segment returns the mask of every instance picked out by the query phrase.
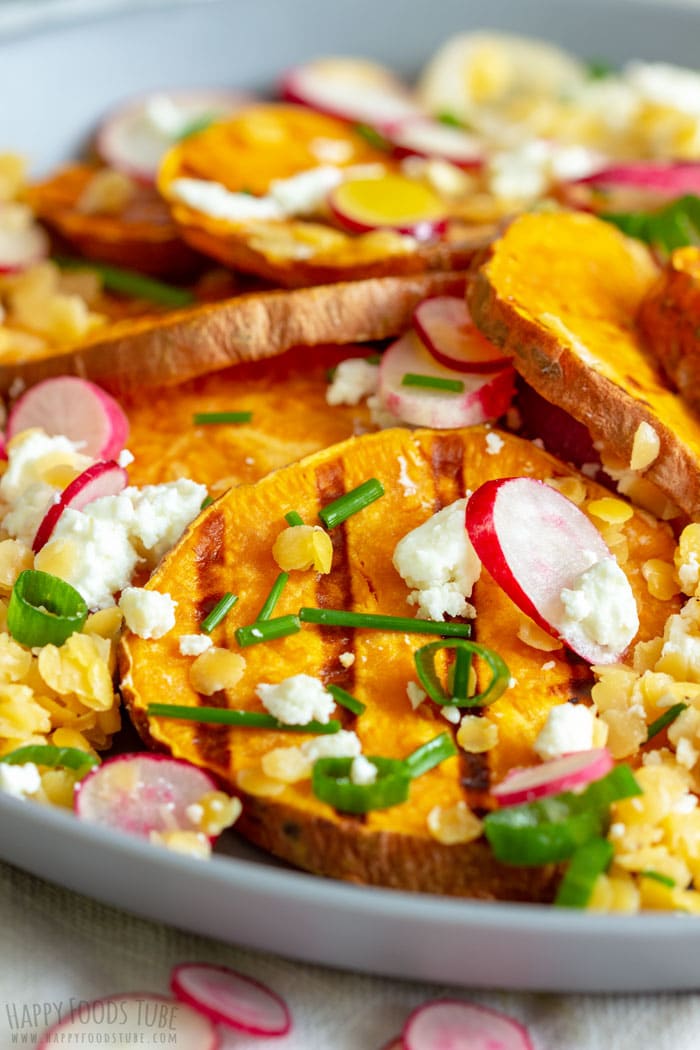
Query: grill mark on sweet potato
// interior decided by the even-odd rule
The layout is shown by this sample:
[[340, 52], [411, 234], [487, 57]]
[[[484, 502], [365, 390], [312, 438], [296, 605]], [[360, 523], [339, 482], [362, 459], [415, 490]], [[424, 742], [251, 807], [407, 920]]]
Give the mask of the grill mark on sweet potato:
[[[197, 616], [200, 623], [219, 601], [225, 589], [221, 587], [220, 570], [225, 563], [225, 517], [221, 511], [212, 511], [198, 529], [194, 549], [196, 577], [196, 594], [203, 596], [196, 601]], [[212, 765], [223, 770], [230, 769], [231, 758], [230, 739], [231, 727], [211, 724], [192, 725], [192, 740], [205, 765]], [[197, 696], [201, 706], [227, 708], [228, 704], [225, 691], [219, 691], [208, 697]]]
[[[345, 523], [329, 531], [333, 547], [332, 572], [317, 577], [316, 591], [317, 603], [320, 608], [353, 609], [352, 583], [348, 539]], [[323, 684], [335, 684], [351, 692], [355, 681], [354, 664], [345, 669], [339, 660], [340, 653], [355, 653], [355, 633], [353, 628], [328, 627], [318, 626], [323, 639], [325, 660], [319, 676]], [[316, 472], [316, 486], [320, 504], [326, 505], [346, 493], [343, 460], [335, 460], [318, 468]], [[343, 709], [342, 720], [345, 726], [346, 718], [354, 722], [355, 716]]]

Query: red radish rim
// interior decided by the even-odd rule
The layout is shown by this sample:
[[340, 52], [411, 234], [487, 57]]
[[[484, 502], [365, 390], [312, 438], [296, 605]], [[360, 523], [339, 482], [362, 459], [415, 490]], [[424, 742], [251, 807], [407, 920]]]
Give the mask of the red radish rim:
[[118, 473], [122, 482], [119, 488], [113, 488], [100, 495], [115, 495], [128, 485], [128, 474], [115, 460], [104, 460], [93, 464], [87, 468], [63, 489], [57, 500], [50, 505], [38, 527], [32, 545], [32, 551], [37, 554], [49, 540], [64, 511], [69, 508], [80, 510], [94, 500], [102, 496], [94, 496], [83, 502], [75, 499], [85, 488], [106, 475]]
[[[504, 355], [501, 349], [484, 337], [472, 320], [466, 301], [452, 296], [435, 295], [422, 300], [414, 309], [412, 317], [412, 325], [422, 343], [433, 357], [446, 367], [458, 372], [477, 374], [488, 374], [512, 367], [513, 355]], [[494, 357], [471, 361], [452, 357], [437, 346], [429, 329], [421, 318], [421, 314], [425, 312], [426, 304], [445, 301], [462, 304], [466, 314], [465, 323], [473, 327], [474, 333], [485, 348], [493, 349]]]
[[[103, 996], [89, 1001], [88, 1005], [92, 1008], [101, 1004], [125, 1002], [140, 1002], [149, 1001], [172, 1005], [189, 1005], [177, 1003], [178, 1001], [160, 993], [142, 992], [133, 992], [131, 993], [120, 993], [110, 996]], [[66, 1016], [62, 1018], [44, 1032], [36, 1045], [36, 1050], [50, 1050], [60, 1042], [54, 1037], [67, 1025], [73, 1023], [74, 1019], [80, 1015], [81, 1003]], [[222, 1040], [210, 1021], [210, 1035], [211, 1041], [208, 1046], [203, 1046], [197, 1050], [220, 1050]]]
[[700, 162], [694, 161], [661, 162], [655, 161], [638, 161], [606, 167], [589, 175], [570, 181], [568, 185], [604, 185], [634, 187], [664, 194], [700, 193]]
[[[413, 1042], [411, 1029], [426, 1011], [442, 1006], [457, 1007], [471, 1011], [477, 1014], [482, 1014], [512, 1027], [513, 1043], [509, 1046], [500, 1042], [493, 1044], [493, 1050], [535, 1050], [528, 1032], [524, 1025], [509, 1015], [489, 1007], [453, 998], [443, 998], [428, 1001], [414, 1009], [409, 1016], [402, 1031], [402, 1039], [405, 1050], [440, 1050], [439, 1046], [431, 1047], [421, 1040], [420, 1044]], [[448, 1050], [449, 1045], [445, 1044], [445, 1050]], [[484, 1047], [491, 1045], [485, 1043]]]
[[[6, 275], [19, 274], [47, 258], [50, 252], [50, 239], [48, 233], [38, 223], [34, 222], [25, 230], [15, 232], [15, 236], [17, 240], [23, 239], [28, 243], [29, 251], [25, 245], [24, 251], [11, 261], [3, 261], [0, 255], [0, 274]], [[0, 218], [2, 214], [2, 208], [0, 204]]]
[[[292, 1024], [291, 1014], [285, 1001], [261, 981], [239, 973], [226, 966], [207, 963], [184, 963], [175, 967], [171, 973], [170, 988], [175, 997], [206, 1016], [214, 1023], [222, 1025], [226, 1028], [261, 1036], [284, 1036], [291, 1030]], [[233, 1019], [230, 1013], [225, 1013], [204, 1001], [182, 984], [183, 971], [190, 971], [194, 969], [223, 974], [264, 993], [266, 997], [272, 1000], [281, 1011], [284, 1021], [282, 1025], [271, 1027]]]
[[403, 235], [410, 236], [421, 242], [439, 239], [446, 231], [448, 224], [448, 216], [443, 216], [425, 219], [419, 219], [412, 223], [396, 223], [386, 222], [372, 223], [349, 215], [336, 200], [338, 193], [345, 184], [341, 183], [330, 192], [327, 198], [327, 203], [333, 217], [341, 227], [350, 232], [357, 233], [368, 233], [378, 230], [389, 230]]
[[[341, 121], [347, 124], [367, 123], [383, 134], [388, 134], [393, 127], [404, 120], [427, 116], [416, 101], [414, 118], [408, 113], [402, 117], [384, 118], [371, 117], [367, 113], [363, 116], [356, 114], [349, 115], [347, 110], [322, 101], [317, 97], [315, 90], [308, 94], [299, 82], [307, 72], [309, 67], [314, 65], [315, 59], [310, 62], [290, 68], [283, 75], [280, 81], [280, 94], [284, 100], [296, 104]], [[395, 98], [403, 97], [403, 83], [397, 78], [395, 82], [396, 89]], [[406, 102], [411, 103], [411, 90], [405, 87]], [[391, 71], [385, 70], [389, 81], [391, 80]], [[391, 88], [387, 87], [387, 96], [392, 94]]]
[[[483, 154], [467, 156], [466, 151], [462, 157], [447, 151], [432, 150], [407, 143], [406, 133], [410, 131], [412, 126], [418, 125], [458, 132], [462, 129], [451, 128], [447, 125], [426, 115], [418, 115], [414, 117], [408, 117], [393, 124], [386, 130], [386, 135], [394, 147], [395, 153], [398, 158], [414, 156], [430, 159], [437, 159], [444, 160], [455, 166], [467, 171], [474, 171], [482, 168], [485, 162]], [[462, 131], [466, 139], [471, 137], [468, 132]]]
[[[607, 748], [593, 748], [585, 751], [568, 753], [538, 765], [511, 770], [499, 784], [492, 788], [492, 794], [498, 799], [501, 806], [505, 807], [546, 797], [586, 785], [604, 777], [614, 767], [614, 760]], [[576, 765], [569, 773], [557, 771], [551, 767], [566, 765]]]

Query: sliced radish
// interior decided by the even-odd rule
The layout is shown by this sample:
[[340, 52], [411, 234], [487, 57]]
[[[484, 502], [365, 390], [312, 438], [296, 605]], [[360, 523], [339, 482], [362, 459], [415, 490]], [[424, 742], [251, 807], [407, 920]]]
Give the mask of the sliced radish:
[[467, 505], [466, 526], [471, 542], [486, 569], [517, 606], [548, 632], [562, 639], [567, 645], [591, 664], [616, 663], [636, 634], [639, 625], [635, 598], [629, 583], [595, 526], [574, 503], [545, 483], [531, 478], [518, 477], [487, 481], [474, 492]]
[[508, 1016], [485, 1007], [456, 1000], [444, 999], [429, 1002], [417, 1008], [409, 1017], [402, 1033], [404, 1050], [534, 1050], [527, 1031], [521, 1024]]
[[570, 754], [530, 767], [512, 771], [491, 791], [502, 806], [509, 806], [531, 801], [547, 796], [584, 787], [590, 782], [601, 779], [611, 770], [614, 764], [612, 756], [606, 748], [599, 748]]
[[587, 176], [573, 181], [571, 185], [586, 185], [604, 188], [624, 187], [645, 190], [656, 195], [670, 198], [682, 196], [686, 194], [700, 194], [700, 162], [687, 161], [677, 162], [638, 161], [604, 168]]
[[32, 544], [32, 549], [36, 554], [48, 542], [64, 510], [70, 508], [80, 510], [95, 499], [106, 496], [116, 495], [128, 485], [127, 471], [112, 460], [94, 463], [73, 480], [60, 494], [56, 502], [52, 503], [39, 525]]
[[282, 999], [263, 984], [223, 966], [203, 963], [178, 965], [171, 975], [171, 989], [176, 998], [199, 1010], [214, 1023], [238, 1029], [253, 1035], [264, 1036], [283, 1036], [291, 1029], [291, 1016], [288, 1008]]
[[7, 429], [8, 440], [24, 429], [41, 426], [49, 435], [63, 435], [81, 444], [80, 452], [101, 459], [114, 459], [125, 445], [129, 428], [128, 420], [118, 403], [97, 385], [87, 380], [72, 376], [61, 376], [44, 380], [27, 390], [15, 403], [9, 415]]
[[35, 222], [27, 208], [22, 205], [6, 204], [0, 206], [0, 274], [18, 273], [40, 262], [49, 255], [50, 241], [47, 233], [39, 224]]
[[330, 57], [317, 59], [289, 71], [282, 80], [282, 95], [289, 101], [296, 102], [332, 116], [349, 121], [368, 124], [381, 130], [406, 119], [423, 115], [423, 111], [407, 87], [391, 71], [380, 65], [366, 60], [344, 57]]
[[477, 137], [462, 129], [425, 117], [400, 122], [387, 133], [389, 139], [396, 148], [400, 156], [416, 155], [428, 158], [440, 158], [462, 168], [478, 168], [484, 163], [484, 155], [483, 144]]
[[199, 802], [203, 795], [216, 789], [215, 782], [206, 772], [185, 761], [158, 754], [125, 754], [109, 759], [93, 770], [76, 788], [75, 809], [78, 817], [146, 838], [154, 831], [158, 832], [174, 830], [198, 830], [187, 814], [188, 807]]
[[221, 1041], [210, 1019], [185, 1004], [162, 996], [149, 993], [132, 993], [95, 1000], [91, 1002], [81, 1001], [69, 1015], [43, 1033], [37, 1045], [38, 1050], [51, 1050], [59, 1045], [120, 1045], [124, 1043], [153, 1046], [161, 1042], [176, 1046], [178, 1050], [218, 1050]]
[[446, 210], [441, 198], [426, 185], [401, 175], [389, 174], [376, 178], [350, 179], [341, 183], [330, 192], [328, 201], [331, 212], [340, 225], [352, 232], [369, 232], [376, 229], [389, 229], [412, 236], [421, 241], [435, 239], [444, 231], [446, 224]]
[[151, 183], [155, 181], [163, 155], [181, 135], [201, 121], [222, 118], [251, 101], [249, 96], [234, 91], [212, 90], [192, 90], [175, 92], [160, 92], [127, 103], [110, 114], [98, 132], [96, 147], [101, 158], [113, 168], [141, 182]]
[[[413, 332], [408, 332], [398, 339], [385, 351], [380, 365], [379, 384], [380, 399], [388, 411], [406, 423], [442, 429], [474, 425], [501, 417], [509, 407], [514, 387], [514, 372], [511, 367], [488, 375], [471, 375], [446, 368], [434, 359]], [[439, 379], [457, 380], [463, 382], [463, 391], [454, 393], [402, 384], [406, 374], [435, 377]]]
[[491, 373], [511, 365], [513, 357], [504, 355], [502, 350], [485, 338], [474, 324], [465, 301], [460, 297], [438, 296], [423, 301], [416, 308], [413, 315], [413, 325], [420, 339], [433, 357], [447, 367], [464, 373]]

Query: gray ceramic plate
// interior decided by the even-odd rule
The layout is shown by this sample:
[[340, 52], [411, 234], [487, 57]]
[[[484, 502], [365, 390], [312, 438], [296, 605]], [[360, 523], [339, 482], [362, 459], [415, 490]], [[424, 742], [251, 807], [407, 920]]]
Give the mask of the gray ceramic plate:
[[[74, 820], [70, 815], [0, 797], [0, 856], [22, 868], [135, 913], [235, 943], [334, 966], [454, 984], [552, 990], [608, 991], [700, 988], [700, 923], [694, 918], [671, 915], [601, 916], [563, 912], [536, 906], [479, 903], [344, 885], [286, 869], [230, 836], [225, 853], [204, 864]], [[323, 52], [363, 53], [381, 58], [411, 73], [449, 32], [484, 25], [484, 4], [465, 0], [364, 0], [332, 4], [322, 0], [212, 0], [166, 6], [156, 2], [146, 10], [74, 20], [76, 7], [64, 7], [66, 21], [60, 25], [61, 2], [43, 6], [52, 15], [49, 29], [15, 30], [0, 48], [0, 148], [22, 149], [43, 169], [75, 150], [105, 109], [119, 99], [150, 88], [216, 83], [265, 88], [292, 62]], [[693, 66], [700, 32], [700, 12], [664, 3], [653, 7], [622, 0], [583, 4], [554, 0], [489, 0], [488, 25], [548, 37], [574, 47], [581, 55], [615, 60], [631, 57], [670, 59]]]

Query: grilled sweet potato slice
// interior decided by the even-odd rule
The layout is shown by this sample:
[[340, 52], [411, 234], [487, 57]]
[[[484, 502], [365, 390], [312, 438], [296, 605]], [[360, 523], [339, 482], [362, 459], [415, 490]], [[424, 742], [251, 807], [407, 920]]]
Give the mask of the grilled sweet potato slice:
[[[253, 621], [279, 570], [272, 557], [273, 541], [285, 526], [284, 513], [295, 507], [306, 521], [313, 522], [321, 506], [374, 475], [382, 481], [386, 495], [333, 530], [334, 555], [331, 573], [293, 572], [274, 615], [296, 612], [301, 606], [327, 606], [411, 616], [407, 588], [390, 563], [396, 541], [440, 508], [489, 478], [520, 474], [544, 478], [570, 476], [575, 472], [531, 444], [503, 433], [500, 453], [489, 454], [485, 428], [449, 432], [392, 430], [349, 440], [274, 473], [254, 485], [235, 487], [204, 511], [158, 569], [147, 586], [168, 593], [178, 602], [176, 628], [157, 642], [126, 635], [121, 648], [122, 691], [137, 727], [150, 744], [207, 768], [236, 790], [242, 771], [259, 769], [262, 757], [273, 748], [297, 745], [301, 737], [277, 731], [208, 726], [147, 716], [146, 705], [155, 700], [262, 710], [254, 691], [260, 682], [276, 682], [302, 671], [348, 689], [368, 706], [359, 717], [338, 709], [345, 727], [357, 731], [366, 754], [401, 757], [450, 727], [429, 700], [413, 711], [405, 689], [416, 676], [412, 653], [427, 640], [423, 635], [304, 626], [299, 634], [246, 649], [247, 669], [235, 689], [206, 697], [194, 692], [189, 679], [190, 659], [179, 654], [178, 636], [198, 631], [203, 617], [226, 590], [240, 594], [239, 602], [213, 635], [214, 644], [236, 648], [235, 628]], [[485, 571], [474, 590], [476, 640], [501, 652], [514, 678], [510, 688], [482, 715], [499, 726], [499, 743], [488, 754], [459, 754], [413, 782], [408, 802], [358, 818], [341, 815], [313, 795], [309, 780], [286, 786], [275, 798], [243, 793], [244, 811], [238, 825], [245, 836], [271, 852], [309, 871], [351, 880], [423, 891], [491, 898], [549, 900], [557, 879], [553, 868], [525, 870], [496, 863], [483, 840], [449, 847], [434, 840], [427, 830], [427, 815], [435, 805], [450, 806], [464, 800], [476, 807], [491, 807], [490, 784], [499, 781], [509, 767], [533, 761], [532, 744], [552, 705], [564, 701], [589, 683], [590, 668], [562, 649], [545, 655], [517, 639], [518, 611]], [[675, 604], [651, 598], [641, 575], [641, 563], [651, 557], [672, 558], [673, 542], [669, 528], [636, 511], [623, 528], [630, 547], [625, 569], [638, 600], [642, 639], [658, 633]], [[603, 490], [584, 478], [588, 499], [600, 496]], [[350, 665], [339, 657], [350, 651], [356, 658]]]
[[465, 274], [449, 272], [402, 277], [387, 277], [300, 290], [253, 293], [158, 316], [121, 322], [102, 330], [79, 345], [26, 362], [14, 361], [0, 363], [0, 392], [7, 391], [18, 377], [28, 384], [52, 375], [77, 374], [91, 379], [119, 394], [147, 387], [168, 386], [238, 363], [273, 357], [293, 347], [330, 343], [381, 340], [398, 334], [408, 327], [415, 305], [429, 295], [464, 294]]
[[486, 244], [493, 228], [477, 226], [466, 230], [460, 221], [444, 240], [423, 244], [388, 229], [349, 235], [331, 222], [328, 213], [311, 219], [268, 220], [248, 219], [235, 222], [221, 218], [215, 218], [184, 204], [172, 191], [175, 179], [195, 179], [218, 183], [231, 191], [264, 195], [274, 179], [285, 179], [328, 163], [340, 168], [374, 166], [389, 172], [398, 166], [387, 151], [371, 146], [362, 135], [345, 122], [299, 106], [287, 104], [260, 104], [250, 107], [175, 146], [164, 158], [157, 184], [165, 199], [171, 202], [173, 216], [188, 243], [233, 269], [256, 273], [285, 287], [298, 287], [345, 280], [466, 268], [476, 250]]
[[612, 226], [587, 214], [562, 213], [524, 215], [516, 220], [494, 246], [489, 259], [479, 269], [468, 296], [475, 321], [487, 336], [514, 355], [514, 366], [533, 388], [586, 425], [601, 451], [615, 457], [624, 467], [630, 464], [634, 440], [641, 423], [648, 424], [658, 437], [659, 452], [643, 474], [693, 519], [700, 515], [700, 424], [692, 412], [672, 390], [655, 357], [647, 351], [634, 323], [639, 309], [659, 273], [646, 247], [623, 236]]
[[85, 257], [136, 269], [141, 272], [161, 277], [182, 278], [190, 276], [205, 265], [202, 257], [186, 244], [171, 217], [167, 206], [152, 187], [134, 183], [132, 198], [115, 214], [87, 213], [81, 209], [80, 202], [91, 181], [100, 169], [89, 165], [74, 165], [63, 169], [44, 182], [35, 184], [28, 190], [28, 200], [36, 215]]
[[639, 326], [649, 349], [658, 360], [670, 381], [675, 384], [683, 396], [696, 412], [700, 412], [700, 248], [686, 247], [674, 251], [663, 273], [642, 302], [638, 316]]

